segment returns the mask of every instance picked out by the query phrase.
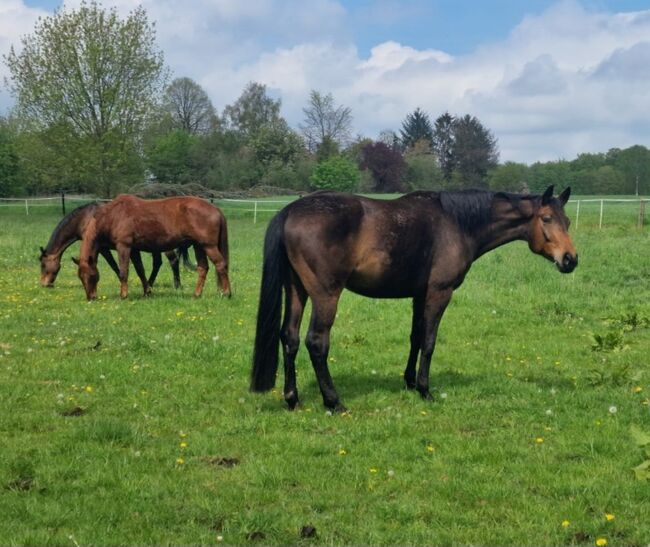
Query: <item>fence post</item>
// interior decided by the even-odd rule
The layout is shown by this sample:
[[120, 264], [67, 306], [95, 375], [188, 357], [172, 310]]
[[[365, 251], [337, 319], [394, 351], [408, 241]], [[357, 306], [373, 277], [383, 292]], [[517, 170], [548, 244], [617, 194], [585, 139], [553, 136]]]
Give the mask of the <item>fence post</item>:
[[66, 215], [65, 196], [65, 194], [62, 190], [61, 194], [61, 198], [62, 214], [64, 216]]
[[256, 224], [257, 214], [257, 201], [254, 201], [254, 224]]
[[639, 215], [638, 222], [638, 227], [642, 229], [644, 225], [645, 215], [645, 207], [646, 201], [642, 199], [640, 201]]
[[25, 199], [25, 205], [26, 215], [29, 215], [28, 201], [29, 200]]
[[575, 221], [575, 230], [577, 231], [579, 224], [580, 205], [580, 200], [577, 200], [576, 218]]
[[600, 202], [600, 212], [599, 225], [599, 229], [602, 229], [603, 211], [604, 204], [604, 200], [601, 199]]

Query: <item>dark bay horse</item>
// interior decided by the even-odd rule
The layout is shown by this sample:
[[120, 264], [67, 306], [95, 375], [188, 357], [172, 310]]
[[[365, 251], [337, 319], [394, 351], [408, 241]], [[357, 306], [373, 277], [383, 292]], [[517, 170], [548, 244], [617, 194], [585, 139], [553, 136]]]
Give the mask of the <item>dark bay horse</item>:
[[[45, 248], [41, 247], [40, 263], [41, 271], [40, 284], [45, 287], [53, 287], [61, 266], [61, 258], [66, 249], [75, 242], [82, 238], [82, 234], [89, 220], [103, 204], [95, 203], [90, 203], [77, 208], [64, 217], [55, 227]], [[178, 253], [171, 251], [165, 253], [173, 271], [175, 288], [180, 288], [179, 254], [183, 259], [186, 266], [192, 268], [187, 255], [187, 247], [178, 249]], [[148, 281], [149, 286], [153, 285], [162, 263], [160, 253], [153, 253], [153, 268]], [[119, 278], [119, 268], [112, 255], [109, 248], [105, 247], [98, 250]]]
[[[141, 269], [140, 255], [131, 251], [163, 252], [190, 245], [194, 246], [197, 263], [198, 279], [194, 296], [201, 296], [208, 269], [207, 257], [215, 264], [219, 286], [225, 296], [230, 296], [230, 285], [228, 277], [228, 244], [226, 219], [219, 209], [202, 199], [194, 197], [174, 197], [162, 199], [148, 200], [125, 194], [119, 196], [102, 207], [87, 224], [83, 233], [78, 272], [89, 300], [95, 298], [99, 274], [97, 268], [97, 252], [103, 247], [110, 246], [116, 249], [119, 260], [120, 296], [125, 299], [128, 293], [128, 273], [129, 259], [133, 260], [137, 272]], [[147, 294], [146, 278], [143, 282]]]
[[[326, 407], [339, 411], [344, 411], [328, 369], [329, 340], [339, 298], [344, 288], [365, 296], [376, 298], [413, 298], [413, 309], [409, 356], [404, 374], [407, 389], [416, 389], [424, 399], [432, 399], [429, 389], [429, 370], [439, 324], [454, 290], [461, 285], [473, 261], [494, 248], [514, 240], [526, 240], [531, 250], [554, 262], [561, 273], [569, 273], [577, 266], [578, 256], [568, 233], [569, 221], [563, 209], [570, 195], [570, 187], [555, 199], [552, 185], [540, 196], [474, 190], [457, 192], [414, 192], [393, 200], [380, 200], [333, 192], [317, 192], [289, 204], [271, 220], [265, 235], [263, 269], [251, 379], [251, 391], [267, 391], [274, 386], [278, 363], [278, 344], [282, 342], [285, 375], [284, 398], [292, 410], [298, 402], [295, 366], [301, 320], [307, 297], [312, 299], [312, 314], [305, 341]], [[283, 290], [285, 314], [280, 324]], [[416, 376], [416, 362], [419, 354], [420, 362]]]

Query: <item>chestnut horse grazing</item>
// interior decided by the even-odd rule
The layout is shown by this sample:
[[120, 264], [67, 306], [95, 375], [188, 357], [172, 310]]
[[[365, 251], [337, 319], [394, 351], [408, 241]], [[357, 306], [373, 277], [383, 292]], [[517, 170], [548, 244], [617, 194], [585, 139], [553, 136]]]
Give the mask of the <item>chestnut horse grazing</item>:
[[[40, 248], [41, 253], [40, 257], [41, 275], [40, 282], [43, 287], [52, 288], [60, 270], [62, 256], [66, 249], [75, 242], [81, 239], [84, 230], [88, 222], [103, 204], [90, 203], [77, 208], [64, 217], [55, 227], [45, 248]], [[173, 270], [175, 288], [180, 287], [179, 257], [174, 250], [165, 253]], [[162, 262], [160, 253], [153, 253], [153, 269], [148, 281], [150, 287], [154, 283]], [[99, 249], [99, 253], [103, 256], [113, 271], [119, 276], [119, 269], [108, 247]], [[178, 254], [183, 257], [186, 267], [191, 267], [187, 255], [187, 248], [180, 248]]]
[[[250, 389], [257, 392], [270, 390], [274, 386], [278, 363], [278, 346], [281, 339], [284, 358], [284, 398], [292, 410], [298, 402], [295, 365], [301, 320], [307, 297], [312, 299], [312, 314], [305, 341], [326, 407], [345, 412], [328, 370], [329, 340], [339, 298], [344, 288], [365, 296], [376, 298], [412, 298], [413, 308], [410, 351], [404, 375], [407, 389], [416, 389], [424, 399], [433, 399], [429, 390], [429, 370], [439, 324], [454, 290], [461, 285], [473, 261], [493, 249], [514, 240], [526, 240], [531, 250], [554, 262], [561, 273], [570, 273], [577, 266], [578, 256], [568, 233], [569, 221], [563, 210], [570, 194], [570, 187], [555, 199], [552, 185], [540, 196], [474, 190], [458, 192], [414, 192], [394, 200], [380, 200], [333, 192], [317, 192], [289, 204], [272, 219], [266, 231], [262, 278]], [[284, 320], [280, 321], [284, 287]], [[420, 360], [416, 376], [416, 362], [419, 354]]]
[[[103, 206], [88, 223], [84, 232], [79, 261], [78, 273], [89, 300], [95, 298], [99, 274], [97, 270], [97, 253], [102, 247], [111, 246], [118, 252], [121, 288], [120, 297], [126, 298], [128, 291], [128, 274], [129, 258], [133, 259], [137, 271], [141, 270], [140, 254], [131, 251], [165, 252], [180, 246], [194, 246], [197, 263], [198, 279], [194, 296], [201, 296], [208, 269], [208, 256], [215, 266], [219, 285], [224, 295], [229, 297], [231, 292], [228, 276], [228, 244], [226, 219], [218, 208], [199, 198], [193, 197], [173, 197], [164, 199], [146, 200], [130, 195], [120, 195], [111, 202]], [[145, 277], [143, 281], [145, 295], [150, 291]]]

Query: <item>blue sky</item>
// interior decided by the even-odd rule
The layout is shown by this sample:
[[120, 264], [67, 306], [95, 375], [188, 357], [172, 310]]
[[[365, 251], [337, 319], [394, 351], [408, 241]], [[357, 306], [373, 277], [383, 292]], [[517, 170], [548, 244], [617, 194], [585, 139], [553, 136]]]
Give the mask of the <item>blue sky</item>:
[[[375, 138], [384, 129], [398, 130], [405, 115], [421, 106], [433, 119], [444, 112], [475, 115], [493, 131], [499, 142], [502, 160], [532, 161], [574, 157], [579, 152], [593, 152], [640, 143], [650, 146], [650, 109], [646, 108], [650, 81], [650, 0], [444, 0], [399, 2], [392, 0], [189, 0], [113, 0], [102, 4], [113, 5], [124, 15], [141, 1], [158, 30], [158, 43], [174, 76], [190, 76], [205, 88], [219, 112], [236, 98], [249, 80], [265, 83], [271, 94], [282, 99], [283, 115], [296, 128], [311, 88], [333, 93], [335, 100], [352, 108], [356, 133]], [[0, 55], [32, 29], [36, 18], [50, 13], [61, 4], [53, 0], [0, 0]], [[13, 99], [0, 83], [0, 113], [10, 107]], [[81, 0], [68, 0], [66, 6], [75, 7]], [[7, 75], [5, 66], [0, 65], [0, 79]]]

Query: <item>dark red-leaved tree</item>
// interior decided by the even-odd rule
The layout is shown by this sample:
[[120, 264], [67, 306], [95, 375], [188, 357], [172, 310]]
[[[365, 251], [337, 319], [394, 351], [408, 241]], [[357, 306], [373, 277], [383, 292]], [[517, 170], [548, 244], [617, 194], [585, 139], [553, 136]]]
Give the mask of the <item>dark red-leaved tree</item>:
[[361, 169], [370, 169], [375, 183], [374, 190], [378, 192], [400, 192], [404, 190], [404, 177], [406, 170], [406, 165], [402, 155], [398, 149], [390, 147], [382, 142], [374, 142], [366, 145], [363, 149]]

